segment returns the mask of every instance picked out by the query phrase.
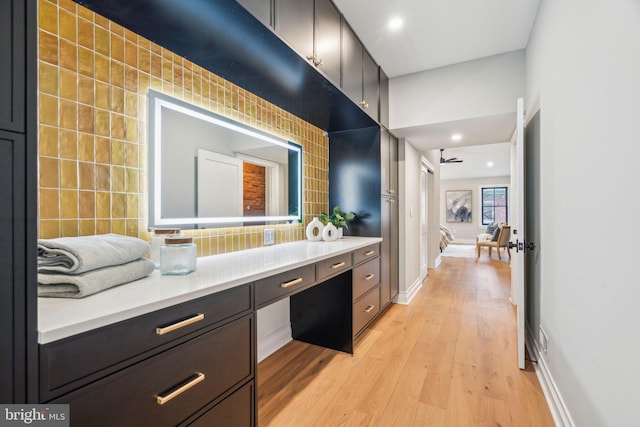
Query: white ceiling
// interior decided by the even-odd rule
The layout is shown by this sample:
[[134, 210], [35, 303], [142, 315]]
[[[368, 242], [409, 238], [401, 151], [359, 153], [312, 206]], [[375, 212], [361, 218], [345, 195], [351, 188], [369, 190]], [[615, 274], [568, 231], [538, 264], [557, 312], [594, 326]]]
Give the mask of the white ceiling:
[[[526, 46], [540, 0], [334, 0], [334, 2], [378, 64], [382, 66], [388, 76], [393, 77], [521, 49]], [[403, 27], [397, 31], [389, 30], [388, 23], [395, 16], [403, 20]]]
[[[463, 160], [463, 163], [452, 163], [444, 165], [440, 169], [440, 178], [444, 180], [453, 179], [475, 178], [480, 177], [505, 176], [510, 176], [510, 157], [511, 143], [496, 143], [498, 144], [480, 145], [445, 149], [443, 153], [443, 158], [450, 158], [455, 157]], [[492, 162], [494, 166], [488, 166], [487, 162]]]
[[[333, 0], [369, 52], [390, 78], [525, 48], [534, 22], [540, 0]], [[488, 117], [479, 117], [453, 122], [430, 124], [408, 128], [392, 130], [396, 136], [408, 139], [421, 153], [431, 149], [457, 147], [462, 144], [469, 147], [470, 152], [445, 151], [445, 157], [465, 157], [465, 164], [447, 165], [442, 172], [444, 179], [451, 179], [476, 176], [494, 176], [509, 175], [509, 155], [508, 144], [495, 144], [509, 141], [515, 127], [515, 113]], [[394, 16], [403, 20], [403, 26], [397, 31], [392, 31], [387, 24]], [[464, 133], [464, 143], [455, 143], [450, 140], [451, 133]], [[494, 144], [503, 147], [496, 152], [488, 148], [479, 149], [478, 144]], [[489, 171], [484, 165], [493, 158], [497, 166]]]

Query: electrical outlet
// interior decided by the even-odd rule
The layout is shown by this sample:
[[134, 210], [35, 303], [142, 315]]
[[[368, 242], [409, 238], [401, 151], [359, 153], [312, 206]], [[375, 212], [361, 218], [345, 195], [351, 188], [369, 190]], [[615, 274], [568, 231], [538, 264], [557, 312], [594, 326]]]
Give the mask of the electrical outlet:
[[275, 243], [275, 233], [274, 229], [265, 229], [264, 232], [264, 245], [271, 245]]

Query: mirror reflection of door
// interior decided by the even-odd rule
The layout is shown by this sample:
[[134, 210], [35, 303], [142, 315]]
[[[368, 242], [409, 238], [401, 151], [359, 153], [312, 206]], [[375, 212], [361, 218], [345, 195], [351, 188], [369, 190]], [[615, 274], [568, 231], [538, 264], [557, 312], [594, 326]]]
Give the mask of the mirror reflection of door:
[[209, 218], [214, 217], [236, 217], [242, 215], [243, 197], [243, 161], [236, 158], [205, 150], [199, 149], [197, 159], [198, 163], [197, 174], [197, 213], [199, 217]]

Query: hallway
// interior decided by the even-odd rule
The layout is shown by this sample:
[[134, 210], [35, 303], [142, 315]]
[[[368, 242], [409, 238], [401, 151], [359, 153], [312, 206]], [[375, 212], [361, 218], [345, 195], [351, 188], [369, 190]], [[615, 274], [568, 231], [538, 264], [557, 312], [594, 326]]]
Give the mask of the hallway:
[[364, 335], [358, 342], [353, 356], [293, 341], [258, 365], [258, 401], [260, 426], [382, 426], [456, 426], [554, 426], [553, 421], [535, 374], [529, 363], [526, 372], [517, 369], [515, 317], [509, 298], [510, 269], [507, 261], [443, 257], [439, 268], [431, 271], [422, 288], [409, 306], [393, 305]]

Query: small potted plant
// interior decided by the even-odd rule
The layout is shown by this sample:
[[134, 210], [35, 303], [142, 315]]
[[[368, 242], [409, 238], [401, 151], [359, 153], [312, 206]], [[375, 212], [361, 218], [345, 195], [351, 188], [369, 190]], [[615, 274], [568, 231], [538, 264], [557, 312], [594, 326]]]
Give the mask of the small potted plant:
[[322, 221], [331, 223], [337, 228], [338, 232], [338, 238], [341, 238], [343, 234], [343, 228], [348, 228], [347, 222], [355, 218], [355, 214], [351, 213], [347, 213], [341, 210], [339, 206], [335, 206], [330, 216], [326, 213], [321, 213], [318, 218]]

